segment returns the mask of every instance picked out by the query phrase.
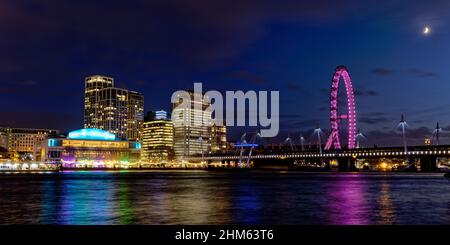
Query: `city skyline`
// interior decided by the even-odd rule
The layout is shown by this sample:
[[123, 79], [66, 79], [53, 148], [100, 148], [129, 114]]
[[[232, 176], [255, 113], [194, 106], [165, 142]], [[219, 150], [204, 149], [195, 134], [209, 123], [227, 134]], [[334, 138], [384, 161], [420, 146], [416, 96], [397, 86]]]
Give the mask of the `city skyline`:
[[[441, 138], [441, 144], [450, 143], [445, 129], [450, 129], [450, 114], [445, 103], [446, 82], [450, 77], [445, 46], [450, 38], [446, 25], [449, 15], [445, 10], [448, 3], [438, 1], [431, 3], [395, 1], [384, 3], [350, 1], [337, 7], [328, 1], [318, 4], [290, 2], [278, 7], [274, 2], [228, 4], [203, 2], [174, 4], [170, 1], [146, 3], [138, 1], [123, 7], [120, 3], [105, 4], [84, 2], [75, 7], [97, 13], [100, 8], [108, 9], [100, 14], [103, 18], [92, 26], [90, 21], [76, 18], [76, 13], [66, 1], [51, 1], [44, 3], [19, 3], [12, 1], [1, 1], [2, 8], [0, 28], [7, 34], [2, 41], [0, 102], [7, 105], [0, 124], [4, 126], [46, 128], [56, 128], [65, 131], [82, 128], [82, 82], [85, 76], [100, 74], [114, 77], [118, 87], [142, 92], [146, 98], [146, 111], [163, 109], [170, 111], [170, 94], [179, 89], [190, 89], [195, 81], [202, 81], [206, 89], [227, 90], [280, 90], [282, 130], [275, 142], [279, 142], [290, 135], [299, 142], [300, 131], [307, 138], [316, 125], [328, 130], [328, 94], [333, 69], [338, 65], [346, 65], [353, 79], [356, 93], [359, 127], [367, 137], [367, 145], [402, 145], [401, 132], [395, 129], [402, 113], [411, 126], [407, 132], [409, 144], [423, 143], [424, 136], [430, 136], [437, 121], [445, 128]], [[229, 128], [230, 140], [235, 140], [246, 130], [241, 128]], [[30, 34], [36, 41], [31, 45], [17, 40], [27, 40]], [[118, 21], [110, 17], [120, 9], [121, 16]], [[55, 35], [55, 30], [64, 31], [64, 36]], [[38, 56], [44, 57], [46, 62], [36, 62]], [[184, 10], [178, 15], [171, 14], [173, 10]], [[148, 9], [159, 13], [153, 18]], [[129, 41], [126, 36], [140, 36]], [[203, 7], [210, 9], [208, 13], [202, 12]], [[426, 35], [422, 32], [425, 27], [429, 29]], [[238, 6], [239, 12], [232, 12]]]
[[0, 0], [0, 210], [1, 240], [14, 243], [24, 238], [46, 241], [86, 243], [98, 239], [104, 243], [123, 241], [212, 243], [216, 242], [275, 243], [290, 241], [320, 243], [373, 241], [380, 242], [421, 241], [431, 243], [447, 238], [444, 231], [450, 223], [450, 101], [447, 94], [450, 89], [450, 0], [345, 0], [242, 0], [238, 1], [220, 0]]

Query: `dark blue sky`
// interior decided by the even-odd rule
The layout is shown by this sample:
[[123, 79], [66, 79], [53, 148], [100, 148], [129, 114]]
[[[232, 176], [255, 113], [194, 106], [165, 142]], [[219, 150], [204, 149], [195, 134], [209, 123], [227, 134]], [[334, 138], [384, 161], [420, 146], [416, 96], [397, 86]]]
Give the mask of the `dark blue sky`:
[[[437, 121], [450, 132], [450, 100], [447, 94], [450, 89], [450, 1], [415, 1], [411, 0], [369, 1], [241, 1], [237, 2], [205, 0], [187, 1], [70, 1], [66, 0], [44, 1], [28, 1], [0, 0], [0, 125], [55, 128], [66, 130], [76, 129], [82, 126], [84, 76], [95, 74], [114, 76], [117, 86], [144, 92], [146, 110], [170, 109], [170, 96], [177, 89], [193, 89], [193, 82], [203, 82], [205, 89], [228, 90], [280, 90], [281, 103], [282, 139], [291, 134], [295, 140], [301, 130], [307, 136], [318, 123], [325, 131], [328, 127], [328, 93], [332, 74], [336, 65], [346, 65], [350, 71], [357, 94], [358, 125], [368, 138], [366, 144], [400, 144], [401, 140], [395, 128], [403, 112], [409, 124], [408, 139], [412, 144], [422, 142], [424, 136], [429, 134]], [[425, 26], [431, 26], [431, 34], [426, 36], [421, 33]], [[231, 129], [232, 137], [241, 133], [242, 129]], [[443, 142], [450, 143], [446, 137]]]

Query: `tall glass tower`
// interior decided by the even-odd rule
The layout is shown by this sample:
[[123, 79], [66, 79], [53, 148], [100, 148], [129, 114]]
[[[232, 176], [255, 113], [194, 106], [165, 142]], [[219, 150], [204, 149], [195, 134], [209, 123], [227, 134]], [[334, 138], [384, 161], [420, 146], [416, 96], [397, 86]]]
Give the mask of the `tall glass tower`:
[[129, 91], [128, 96], [128, 105], [127, 138], [130, 140], [138, 140], [136, 141], [142, 140], [142, 131], [144, 119], [144, 96], [140, 93], [133, 91]]
[[202, 98], [201, 101], [194, 101], [194, 92], [189, 92], [191, 99], [191, 106], [185, 107], [179, 105], [183, 102], [181, 98], [178, 102], [173, 104], [173, 109], [174, 115], [180, 115], [176, 118], [172, 118], [174, 125], [174, 151], [177, 159], [182, 159], [189, 156], [200, 155], [203, 153], [207, 153], [210, 151], [211, 141], [211, 133], [210, 129], [211, 125], [211, 112], [206, 111], [210, 104], [203, 96], [205, 95], [197, 96]]
[[110, 77], [103, 76], [97, 75], [93, 75], [95, 76], [90, 76], [85, 78], [84, 112], [84, 128], [99, 128], [99, 115], [101, 115], [101, 111], [99, 103], [100, 103], [100, 90], [107, 88], [114, 87], [114, 79]]
[[120, 139], [141, 140], [141, 135], [142, 125], [144, 118], [143, 114], [144, 108], [144, 96], [140, 93], [120, 88], [114, 87], [114, 78], [98, 75], [85, 77], [85, 92], [84, 115], [84, 128], [95, 128], [102, 129], [115, 134]]

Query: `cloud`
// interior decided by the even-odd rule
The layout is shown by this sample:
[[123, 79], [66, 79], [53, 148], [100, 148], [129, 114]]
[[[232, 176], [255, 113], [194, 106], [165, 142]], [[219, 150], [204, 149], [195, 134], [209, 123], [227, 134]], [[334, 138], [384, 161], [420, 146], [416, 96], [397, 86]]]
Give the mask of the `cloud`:
[[361, 123], [363, 123], [371, 125], [383, 123], [389, 122], [389, 119], [385, 117], [361, 117], [358, 121]]
[[19, 80], [17, 81], [0, 82], [0, 94], [32, 94], [36, 93], [39, 88], [35, 88], [38, 83], [34, 80]]
[[435, 73], [430, 71], [427, 71], [415, 68], [413, 68], [408, 70], [408, 73], [415, 76], [423, 78], [434, 78], [438, 77], [438, 74]]
[[[359, 96], [378, 96], [379, 94], [380, 93], [374, 90], [354, 90], [354, 95]], [[328, 95], [330, 94], [330, 90], [328, 89], [320, 89], [320, 93], [324, 95]], [[344, 92], [345, 94], [345, 91]]]
[[[332, 27], [342, 20], [353, 19], [357, 16], [367, 18], [367, 12], [360, 9], [381, 10], [387, 3], [372, 1], [349, 0], [339, 4], [332, 0], [314, 1], [287, 0], [282, 3], [275, 1], [214, 1], [206, 0], [186, 1], [182, 0], [126, 1], [93, 1], [83, 0], [77, 1], [65, 0], [31, 1], [1, 0], [0, 5], [0, 73], [3, 81], [27, 81], [23, 85], [29, 85], [26, 90], [10, 85], [0, 87], [3, 93], [15, 93], [32, 92], [42, 100], [48, 95], [64, 95], [64, 103], [53, 106], [55, 111], [74, 111], [82, 107], [82, 92], [83, 76], [92, 73], [112, 74], [121, 84], [141, 79], [134, 87], [146, 86], [148, 98], [155, 97], [155, 103], [170, 104], [159, 88], [172, 89], [175, 84], [181, 88], [192, 85], [191, 79], [201, 79], [212, 74], [222, 74], [230, 69], [242, 70], [235, 73], [234, 77], [256, 85], [271, 82], [265, 78], [247, 71], [242, 67], [265, 57], [272, 58], [272, 53], [259, 52], [257, 56], [247, 55], [262, 45], [269, 51], [273, 42], [261, 42], [276, 32], [272, 24], [288, 24], [301, 29], [305, 26]], [[176, 79], [185, 78], [190, 83], [178, 83]], [[288, 88], [300, 90], [299, 86], [293, 83]], [[321, 97], [325, 100], [329, 94], [328, 88], [325, 96]], [[72, 95], [73, 99], [68, 99], [65, 95]], [[210, 67], [220, 67], [217, 71]], [[375, 96], [372, 92], [366, 96]], [[281, 61], [274, 59], [274, 63]], [[33, 87], [33, 83], [40, 85]]]
[[371, 72], [377, 75], [384, 76], [386, 76], [394, 74], [396, 72], [392, 69], [384, 68], [376, 68], [372, 70], [371, 71]]
[[358, 120], [358, 122], [367, 124], [371, 125], [380, 124], [386, 123], [391, 121], [386, 115], [386, 113], [382, 112], [373, 112], [369, 113], [363, 113]]
[[16, 93], [20, 90], [19, 89], [10, 87], [2, 87], [4, 86], [0, 87], [0, 94], [9, 94]]
[[23, 86], [33, 86], [38, 84], [38, 82], [34, 80], [28, 79], [26, 80], [19, 80], [11, 81], [13, 80], [5, 81], [0, 81], [0, 84], [6, 85]]
[[425, 127], [420, 127], [418, 128], [414, 128], [408, 129], [406, 135], [407, 133], [408, 138], [423, 140], [425, 136], [429, 136], [431, 135], [431, 131], [429, 128]]
[[377, 91], [371, 90], [364, 91], [362, 90], [357, 90], [354, 92], [356, 96], [377, 96], [380, 94]]
[[225, 75], [225, 79], [229, 79], [233, 80], [242, 81], [248, 82], [254, 84], [266, 84], [270, 83], [270, 81], [258, 75], [248, 71], [234, 71], [236, 72], [231, 72]]
[[[385, 131], [375, 130], [366, 133], [365, 135], [369, 143], [380, 146], [400, 146], [403, 144], [402, 139], [401, 130], [391, 130]], [[417, 128], [411, 128], [407, 130], [406, 134], [407, 144], [410, 145], [423, 145], [423, 140], [425, 136], [430, 136], [431, 132], [429, 128], [423, 127]]]
[[36, 111], [16, 111], [2, 110], [0, 113], [2, 115], [9, 115], [6, 117], [0, 117], [0, 126], [17, 127], [45, 128], [60, 129], [76, 129], [82, 127], [81, 120], [74, 115], [60, 112]]
[[[438, 74], [430, 71], [426, 71], [421, 69], [416, 68], [412, 68], [405, 71], [402, 71], [400, 72], [405, 73], [419, 77], [426, 78], [426, 77], [433, 78], [438, 77]], [[376, 68], [370, 71], [373, 72], [371, 73], [381, 76], [389, 76], [394, 74], [398, 72], [397, 71], [393, 69], [385, 68]]]
[[[156, 0], [152, 1], [130, 0], [126, 4], [121, 1], [75, 1], [66, 0], [26, 1], [2, 0], [0, 7], [0, 31], [2, 31], [2, 46], [9, 49], [0, 49], [2, 56], [6, 55], [13, 61], [8, 70], [23, 71], [27, 68], [37, 69], [42, 66], [49, 71], [66, 65], [75, 66], [85, 63], [104, 65], [134, 70], [164, 69], [169, 71], [173, 67], [190, 69], [194, 67], [200, 69], [227, 61], [239, 56], [251, 45], [269, 34], [271, 30], [266, 25], [273, 20], [286, 23], [327, 23], [352, 17], [360, 13], [359, 8], [365, 6], [375, 6], [375, 4], [362, 3], [356, 0], [350, 0], [336, 6], [332, 0], [316, 2], [287, 0], [280, 4], [275, 1], [219, 1], [200, 0], [194, 1], [172, 0]], [[41, 64], [33, 64], [34, 57], [45, 57], [46, 61]], [[95, 22], [90, 18], [80, 18], [80, 12], [85, 16], [95, 16]], [[36, 45], [30, 45], [22, 40], [32, 40]]]
[[321, 120], [310, 119], [309, 120], [305, 120], [294, 122], [293, 125], [294, 126], [297, 128], [313, 128], [317, 127], [320, 121]]
[[366, 113], [360, 114], [363, 116], [384, 116], [388, 114], [385, 112], [368, 112], [370, 113]]
[[291, 92], [296, 94], [296, 96], [300, 95], [305, 96], [315, 96], [313, 91], [310, 89], [308, 89], [300, 84], [295, 82], [287, 82], [286, 84], [286, 88], [288, 92]]

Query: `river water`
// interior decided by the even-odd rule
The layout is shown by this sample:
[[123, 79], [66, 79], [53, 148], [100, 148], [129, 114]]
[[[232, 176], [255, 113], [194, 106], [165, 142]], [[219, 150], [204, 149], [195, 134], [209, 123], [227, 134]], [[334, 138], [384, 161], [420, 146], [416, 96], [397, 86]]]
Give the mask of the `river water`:
[[32, 174], [0, 173], [0, 224], [450, 224], [450, 181], [441, 174], [401, 173], [311, 173], [289, 172], [231, 172], [185, 171], [67, 171], [60, 173], [40, 173]]

